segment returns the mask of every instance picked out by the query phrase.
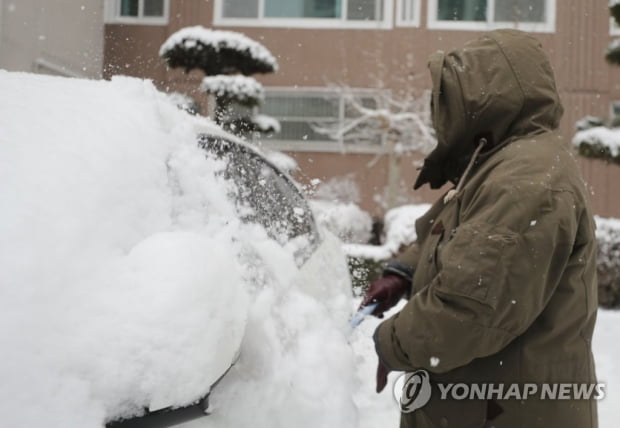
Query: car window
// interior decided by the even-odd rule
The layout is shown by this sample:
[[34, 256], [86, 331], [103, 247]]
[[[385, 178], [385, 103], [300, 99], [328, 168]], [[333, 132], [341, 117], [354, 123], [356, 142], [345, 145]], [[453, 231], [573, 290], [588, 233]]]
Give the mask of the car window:
[[202, 134], [199, 139], [199, 143], [210, 155], [228, 161], [223, 175], [237, 184], [237, 192], [234, 196], [243, 221], [258, 223], [264, 227], [269, 235], [283, 245], [292, 244], [296, 258], [300, 264], [310, 256], [318, 244], [319, 236], [314, 218], [306, 200], [293, 181], [284, 173], [250, 147], [221, 138]]

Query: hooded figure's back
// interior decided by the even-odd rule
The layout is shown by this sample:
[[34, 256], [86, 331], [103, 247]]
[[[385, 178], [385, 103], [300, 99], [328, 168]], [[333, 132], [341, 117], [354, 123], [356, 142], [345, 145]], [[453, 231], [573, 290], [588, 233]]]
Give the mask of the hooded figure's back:
[[[437, 188], [449, 180], [458, 184], [456, 191], [436, 202], [425, 216], [416, 221], [418, 241], [400, 260], [416, 267], [410, 300], [400, 313], [381, 324], [375, 335], [377, 351], [384, 364], [394, 370], [413, 371], [421, 368], [430, 372], [433, 391], [430, 401], [422, 408], [402, 416], [403, 427], [492, 427], [500, 428], [561, 427], [588, 428], [597, 426], [595, 388], [590, 396], [577, 400], [572, 391], [567, 399], [551, 399], [542, 392], [558, 383], [589, 384], [596, 382], [590, 346], [597, 308], [596, 283], [596, 250], [593, 220], [586, 189], [573, 153], [556, 130], [563, 112], [548, 59], [537, 40], [516, 30], [500, 30], [491, 32], [453, 52], [434, 54], [429, 64], [433, 82], [433, 118], [439, 146], [428, 157], [415, 187], [428, 183]], [[511, 383], [536, 385], [537, 391], [530, 396], [497, 394], [479, 399], [442, 399], [438, 384], [503, 384], [506, 392]]]

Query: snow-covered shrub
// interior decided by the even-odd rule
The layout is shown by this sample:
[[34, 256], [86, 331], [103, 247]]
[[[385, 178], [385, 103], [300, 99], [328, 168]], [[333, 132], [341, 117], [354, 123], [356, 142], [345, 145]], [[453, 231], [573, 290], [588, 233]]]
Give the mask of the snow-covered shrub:
[[244, 75], [250, 75], [256, 73], [269, 73], [277, 71], [278, 67], [276, 60], [269, 50], [254, 40], [240, 33], [229, 31], [223, 31], [211, 30], [201, 26], [185, 27], [171, 35], [161, 47], [159, 54], [171, 68], [183, 68], [187, 73], [193, 69], [199, 69], [204, 71], [206, 75], [224, 74], [223, 69], [233, 69]]
[[385, 227], [385, 232], [382, 244], [377, 246], [369, 245], [345, 245], [345, 253], [351, 257], [358, 257], [379, 262], [386, 261], [395, 256], [403, 250], [416, 239], [415, 220], [426, 212], [430, 206], [426, 204], [418, 205], [407, 205], [395, 208], [387, 212], [384, 218]]
[[596, 234], [599, 248], [597, 264], [598, 282], [599, 304], [604, 307], [612, 307], [616, 308], [620, 307], [620, 219], [606, 219], [596, 217], [597, 229]]
[[215, 76], [208, 76], [203, 79], [200, 90], [216, 97], [218, 101], [227, 104], [234, 102], [246, 107], [253, 107], [258, 105], [264, 99], [264, 89], [262, 85], [253, 78], [240, 75], [235, 75], [231, 76], [225, 75], [217, 75]]
[[352, 175], [342, 177], [335, 177], [323, 182], [317, 179], [313, 181], [314, 188], [311, 192], [312, 197], [311, 204], [318, 224], [329, 230], [346, 243], [366, 244], [371, 239], [372, 227], [373, 222], [371, 216], [357, 205], [360, 198], [359, 188]]
[[349, 258], [349, 265], [354, 286], [357, 291], [364, 289], [369, 283], [380, 276], [382, 268], [382, 264], [397, 255], [416, 239], [415, 221], [429, 209], [430, 205], [426, 204], [406, 205], [388, 211], [384, 218], [384, 233], [381, 245], [371, 245], [349, 244], [344, 246], [345, 252]]
[[617, 21], [615, 22], [620, 22], [620, 0], [610, 0], [609, 3], [609, 7], [611, 16]]
[[329, 230], [346, 243], [367, 243], [371, 237], [372, 223], [372, 217], [357, 205], [350, 202], [345, 203], [323, 200], [311, 200], [310, 205], [315, 215], [315, 219], [319, 225]]
[[273, 133], [279, 133], [281, 130], [281, 125], [279, 121], [273, 117], [261, 114], [256, 114], [251, 119], [254, 125], [255, 130], [261, 133], [266, 133], [264, 134]]
[[324, 200], [338, 201], [342, 203], [358, 203], [360, 199], [360, 194], [358, 186], [353, 176], [348, 175], [341, 177], [335, 177], [323, 182], [317, 181], [319, 183], [314, 191], [314, 198]]
[[609, 43], [607, 47], [605, 55], [606, 60], [611, 64], [620, 64], [620, 39], [616, 39]]
[[609, 128], [602, 126], [598, 126], [576, 132], [572, 142], [577, 149], [580, 155], [590, 158], [598, 158], [620, 164], [620, 128]]
[[605, 120], [602, 118], [588, 115], [579, 120], [575, 123], [575, 127], [577, 131], [581, 131], [595, 127], [604, 126]]

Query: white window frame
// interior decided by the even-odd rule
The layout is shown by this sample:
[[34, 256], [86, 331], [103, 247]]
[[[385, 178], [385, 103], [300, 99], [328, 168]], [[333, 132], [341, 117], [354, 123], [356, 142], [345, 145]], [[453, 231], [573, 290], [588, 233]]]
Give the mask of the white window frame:
[[[322, 152], [371, 153], [375, 154], [385, 151], [384, 141], [380, 144], [373, 144], [353, 143], [345, 142], [344, 139], [327, 141], [287, 140], [277, 140], [262, 138], [260, 144], [268, 149], [301, 152]], [[302, 96], [311, 96], [316, 95], [333, 96], [338, 93], [337, 89], [325, 87], [305, 87], [301, 88], [289, 87], [267, 87], [265, 93], [270, 94], [289, 96], [292, 98]], [[357, 96], [364, 96], [364, 95], [380, 97], [380, 90], [363, 88], [351, 88], [350, 92]], [[345, 115], [345, 108], [344, 93], [339, 93], [340, 97], [338, 109], [339, 118], [342, 120]], [[308, 117], [308, 123], [313, 119]], [[280, 118], [274, 117], [279, 120]]]
[[294, 28], [317, 29], [393, 29], [393, 0], [383, 0], [383, 19], [374, 21], [366, 20], [350, 20], [346, 19], [348, 2], [343, 0], [342, 7], [342, 18], [274, 18], [264, 17], [264, 5], [265, 0], [258, 0], [258, 18], [228, 18], [223, 16], [223, 0], [214, 0], [214, 15], [213, 26], [220, 26], [245, 27], [275, 27]]
[[143, 16], [144, 4], [144, 0], [139, 0], [138, 13], [138, 17], [121, 16], [121, 0], [109, 0], [105, 2], [105, 11], [106, 23], [115, 24], [144, 25], [167, 25], [169, 21], [169, 16], [170, 0], [163, 0], [164, 15], [160, 17]]
[[[395, 21], [397, 27], [420, 27], [421, 4], [421, 0], [396, 0], [396, 17]], [[403, 12], [407, 12], [407, 14], [413, 14], [413, 19], [403, 19]]]
[[487, 22], [470, 21], [438, 20], [437, 18], [438, 0], [428, 0], [427, 25], [429, 29], [450, 30], [483, 31], [500, 28], [516, 28], [523, 31], [543, 33], [551, 33], [555, 32], [556, 13], [556, 0], [544, 0], [547, 22], [542, 23], [524, 22], [516, 24], [513, 22], [495, 22], [490, 19], [494, 16], [495, 0], [487, 0]]

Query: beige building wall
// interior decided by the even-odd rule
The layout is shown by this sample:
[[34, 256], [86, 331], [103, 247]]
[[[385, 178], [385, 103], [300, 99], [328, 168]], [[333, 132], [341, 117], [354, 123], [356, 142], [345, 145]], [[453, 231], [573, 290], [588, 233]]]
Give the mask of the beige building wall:
[[98, 78], [102, 77], [103, 59], [103, 38], [104, 34], [103, 15], [104, 2], [100, 0], [0, 0], [0, 68], [12, 71], [25, 71], [68, 76]]
[[[481, 32], [458, 30], [439, 30], [427, 28], [427, 1], [421, 1], [420, 27], [394, 27], [390, 29], [318, 29], [214, 26], [214, 0], [172, 0], [170, 4], [170, 18], [167, 25], [158, 27], [111, 25], [106, 26], [106, 53], [107, 75], [122, 73], [152, 78], [163, 89], [180, 91], [199, 97], [196, 90], [201, 77], [197, 72], [189, 78], [180, 71], [166, 70], [157, 54], [160, 44], [173, 32], [183, 27], [197, 25], [241, 32], [262, 43], [276, 55], [280, 66], [278, 73], [256, 77], [267, 87], [323, 88], [332, 85], [345, 84], [353, 88], [390, 89], [396, 96], [413, 88], [429, 88], [430, 82], [426, 66], [428, 55], [439, 49], [448, 50], [462, 45], [464, 41], [477, 37]], [[559, 89], [565, 108], [565, 115], [560, 127], [569, 141], [574, 134], [575, 121], [587, 115], [608, 116], [612, 100], [620, 100], [620, 68], [607, 65], [604, 59], [605, 48], [612, 39], [607, 3], [599, 0], [556, 0], [555, 32], [535, 34], [549, 53], [555, 70]], [[344, 153], [313, 150], [311, 145], [300, 143], [297, 150], [287, 151], [301, 166], [300, 182], [308, 182], [315, 177], [325, 181], [335, 177], [353, 177], [361, 187], [361, 207], [379, 216], [384, 208], [376, 202], [387, 184], [387, 158], [379, 153]], [[620, 217], [620, 198], [616, 198], [613, 185], [620, 177], [620, 167], [599, 161], [582, 160], [584, 175], [593, 190], [592, 195], [596, 212], [601, 215]], [[402, 186], [410, 201], [432, 201], [441, 193], [425, 189], [413, 192], [411, 186], [415, 179], [418, 156], [407, 156], [403, 162]]]

